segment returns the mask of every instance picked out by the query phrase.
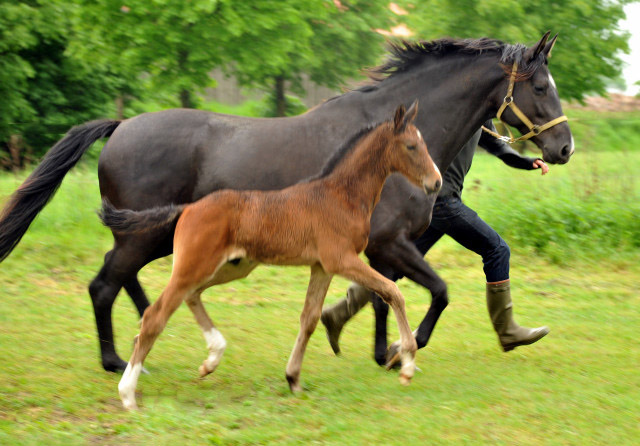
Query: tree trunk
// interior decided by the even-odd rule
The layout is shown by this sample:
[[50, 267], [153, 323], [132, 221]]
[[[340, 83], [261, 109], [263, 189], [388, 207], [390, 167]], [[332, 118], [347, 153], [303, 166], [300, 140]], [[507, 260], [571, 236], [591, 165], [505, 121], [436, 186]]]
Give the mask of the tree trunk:
[[21, 165], [21, 153], [23, 149], [24, 145], [24, 141], [20, 135], [12, 134], [9, 139], [8, 146], [11, 159], [11, 167], [13, 171], [18, 171]]
[[[182, 88], [179, 93], [179, 96], [181, 107], [186, 108], [194, 108], [194, 104], [191, 93], [188, 89]], [[186, 67], [189, 55], [188, 50], [182, 50], [178, 51], [178, 67], [180, 71], [184, 73], [187, 70]]]
[[186, 89], [182, 89], [179, 96], [180, 98], [180, 103], [182, 108], [194, 108], [194, 103], [193, 103], [190, 91]]
[[124, 119], [124, 98], [122, 94], [119, 94], [115, 99], [116, 111], [117, 115], [117, 119], [122, 120]]
[[285, 85], [285, 80], [283, 76], [277, 76], [275, 79], [276, 106], [276, 116], [280, 117], [284, 117], [286, 113], [286, 108]]

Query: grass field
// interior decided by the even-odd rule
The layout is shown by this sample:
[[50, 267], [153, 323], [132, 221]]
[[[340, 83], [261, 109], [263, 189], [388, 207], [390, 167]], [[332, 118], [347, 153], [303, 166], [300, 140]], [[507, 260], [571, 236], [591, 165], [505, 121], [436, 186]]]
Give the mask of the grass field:
[[[0, 444], [412, 444], [633, 445], [640, 441], [640, 342], [640, 255], [632, 240], [595, 252], [585, 240], [596, 229], [584, 225], [566, 247], [555, 242], [542, 248], [507, 238], [512, 246], [512, 276], [516, 316], [523, 325], [549, 324], [552, 332], [536, 345], [501, 353], [484, 305], [484, 282], [480, 259], [445, 239], [427, 257], [449, 284], [451, 301], [428, 347], [417, 353], [419, 369], [410, 387], [401, 387], [395, 373], [378, 368], [372, 360], [372, 316], [368, 308], [348, 325], [342, 337], [343, 356], [334, 357], [320, 329], [312, 336], [303, 366], [304, 394], [291, 396], [283, 372], [298, 329], [298, 318], [308, 277], [306, 268], [261, 267], [245, 280], [208, 290], [202, 300], [229, 343], [224, 359], [215, 374], [203, 380], [197, 378], [197, 368], [206, 355], [204, 340], [187, 307], [177, 310], [145, 364], [151, 375], [142, 375], [138, 387], [141, 412], [124, 413], [117, 394], [119, 375], [106, 373], [99, 367], [95, 325], [87, 289], [112, 241], [93, 212], [100, 205], [94, 169], [75, 169], [11, 256], [0, 265]], [[478, 213], [516, 239], [524, 234], [509, 226], [510, 216], [524, 212], [534, 200], [554, 209], [561, 203], [588, 203], [589, 209], [608, 203], [607, 211], [628, 209], [637, 202], [639, 185], [634, 181], [640, 159], [637, 152], [619, 164], [620, 153], [577, 154], [569, 165], [553, 167], [549, 176], [511, 171], [487, 156], [477, 157], [465, 194]], [[119, 354], [128, 359], [139, 318], [124, 292], [115, 304], [114, 321]], [[142, 271], [141, 281], [154, 301], [168, 280], [171, 259], [161, 259]], [[399, 283], [405, 295], [410, 323], [415, 327], [427, 310], [429, 295], [405, 279]], [[600, 203], [580, 191], [593, 180], [593, 166], [598, 166]], [[0, 198], [14, 190], [25, 176], [0, 176]], [[348, 283], [336, 277], [329, 292], [328, 303], [343, 295]], [[628, 191], [622, 194], [616, 184], [622, 176]], [[396, 337], [395, 322], [390, 318], [391, 331]]]

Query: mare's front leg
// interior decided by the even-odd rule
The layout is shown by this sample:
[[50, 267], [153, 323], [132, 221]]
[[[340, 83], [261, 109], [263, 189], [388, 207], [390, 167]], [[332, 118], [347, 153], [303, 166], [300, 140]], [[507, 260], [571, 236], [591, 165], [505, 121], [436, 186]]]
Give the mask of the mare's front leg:
[[[419, 243], [422, 239], [417, 240], [415, 244], [404, 236], [400, 236], [371, 256], [372, 265], [376, 262], [383, 262], [395, 271], [396, 275], [394, 279], [404, 276], [428, 289], [432, 296], [431, 304], [424, 318], [414, 333], [419, 349], [427, 345], [437, 322], [441, 314], [448, 304], [447, 285], [429, 265], [424, 259], [424, 253], [431, 247], [432, 243], [428, 240], [427, 245], [423, 246]], [[386, 356], [386, 363], [387, 367], [393, 366], [399, 349], [399, 342], [395, 342], [390, 346]], [[378, 358], [378, 350], [376, 350], [376, 361]], [[376, 340], [380, 336], [376, 333]], [[378, 320], [378, 312], [375, 316]]]
[[220, 331], [216, 329], [212, 321], [208, 315], [201, 301], [200, 293], [196, 293], [186, 301], [188, 306], [192, 312], [197, 322], [201, 327], [209, 352], [208, 358], [204, 360], [199, 369], [200, 378], [215, 371], [222, 358], [222, 356], [226, 348], [226, 342]]
[[379, 294], [391, 307], [396, 315], [401, 341], [400, 357], [402, 362], [400, 374], [401, 384], [408, 385], [415, 372], [415, 355], [417, 348], [416, 342], [411, 332], [406, 313], [404, 299], [396, 284], [365, 264], [356, 254], [343, 256], [335, 266], [335, 273], [354, 281]]
[[292, 392], [297, 392], [302, 390], [299, 379], [303, 357], [310, 337], [316, 327], [321, 314], [322, 305], [333, 276], [325, 271], [318, 263], [311, 266], [311, 274], [308, 288], [302, 313], [300, 317], [300, 331], [286, 368], [286, 377]]

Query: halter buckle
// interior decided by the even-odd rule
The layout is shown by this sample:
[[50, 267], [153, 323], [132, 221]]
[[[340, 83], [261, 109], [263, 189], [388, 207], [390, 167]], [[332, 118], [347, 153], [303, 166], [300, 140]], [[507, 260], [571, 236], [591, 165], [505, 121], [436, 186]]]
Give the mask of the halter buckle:
[[540, 127], [539, 125], [534, 125], [531, 129], [532, 134], [538, 136], [541, 132]]
[[503, 100], [504, 104], [507, 105], [511, 104], [513, 101], [513, 97], [512, 95], [510, 96], [505, 96]]

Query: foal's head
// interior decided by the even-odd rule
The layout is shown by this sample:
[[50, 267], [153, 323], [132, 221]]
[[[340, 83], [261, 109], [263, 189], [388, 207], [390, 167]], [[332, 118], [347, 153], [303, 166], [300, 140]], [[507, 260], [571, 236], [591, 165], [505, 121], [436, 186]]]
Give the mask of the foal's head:
[[442, 185], [442, 178], [439, 170], [429, 155], [426, 144], [416, 126], [412, 124], [418, 112], [418, 101], [416, 100], [407, 111], [403, 104], [397, 108], [392, 126], [393, 130], [393, 147], [390, 151], [390, 164], [392, 171], [396, 171], [402, 174], [411, 182], [417, 186], [423, 188], [426, 194], [437, 193]]

